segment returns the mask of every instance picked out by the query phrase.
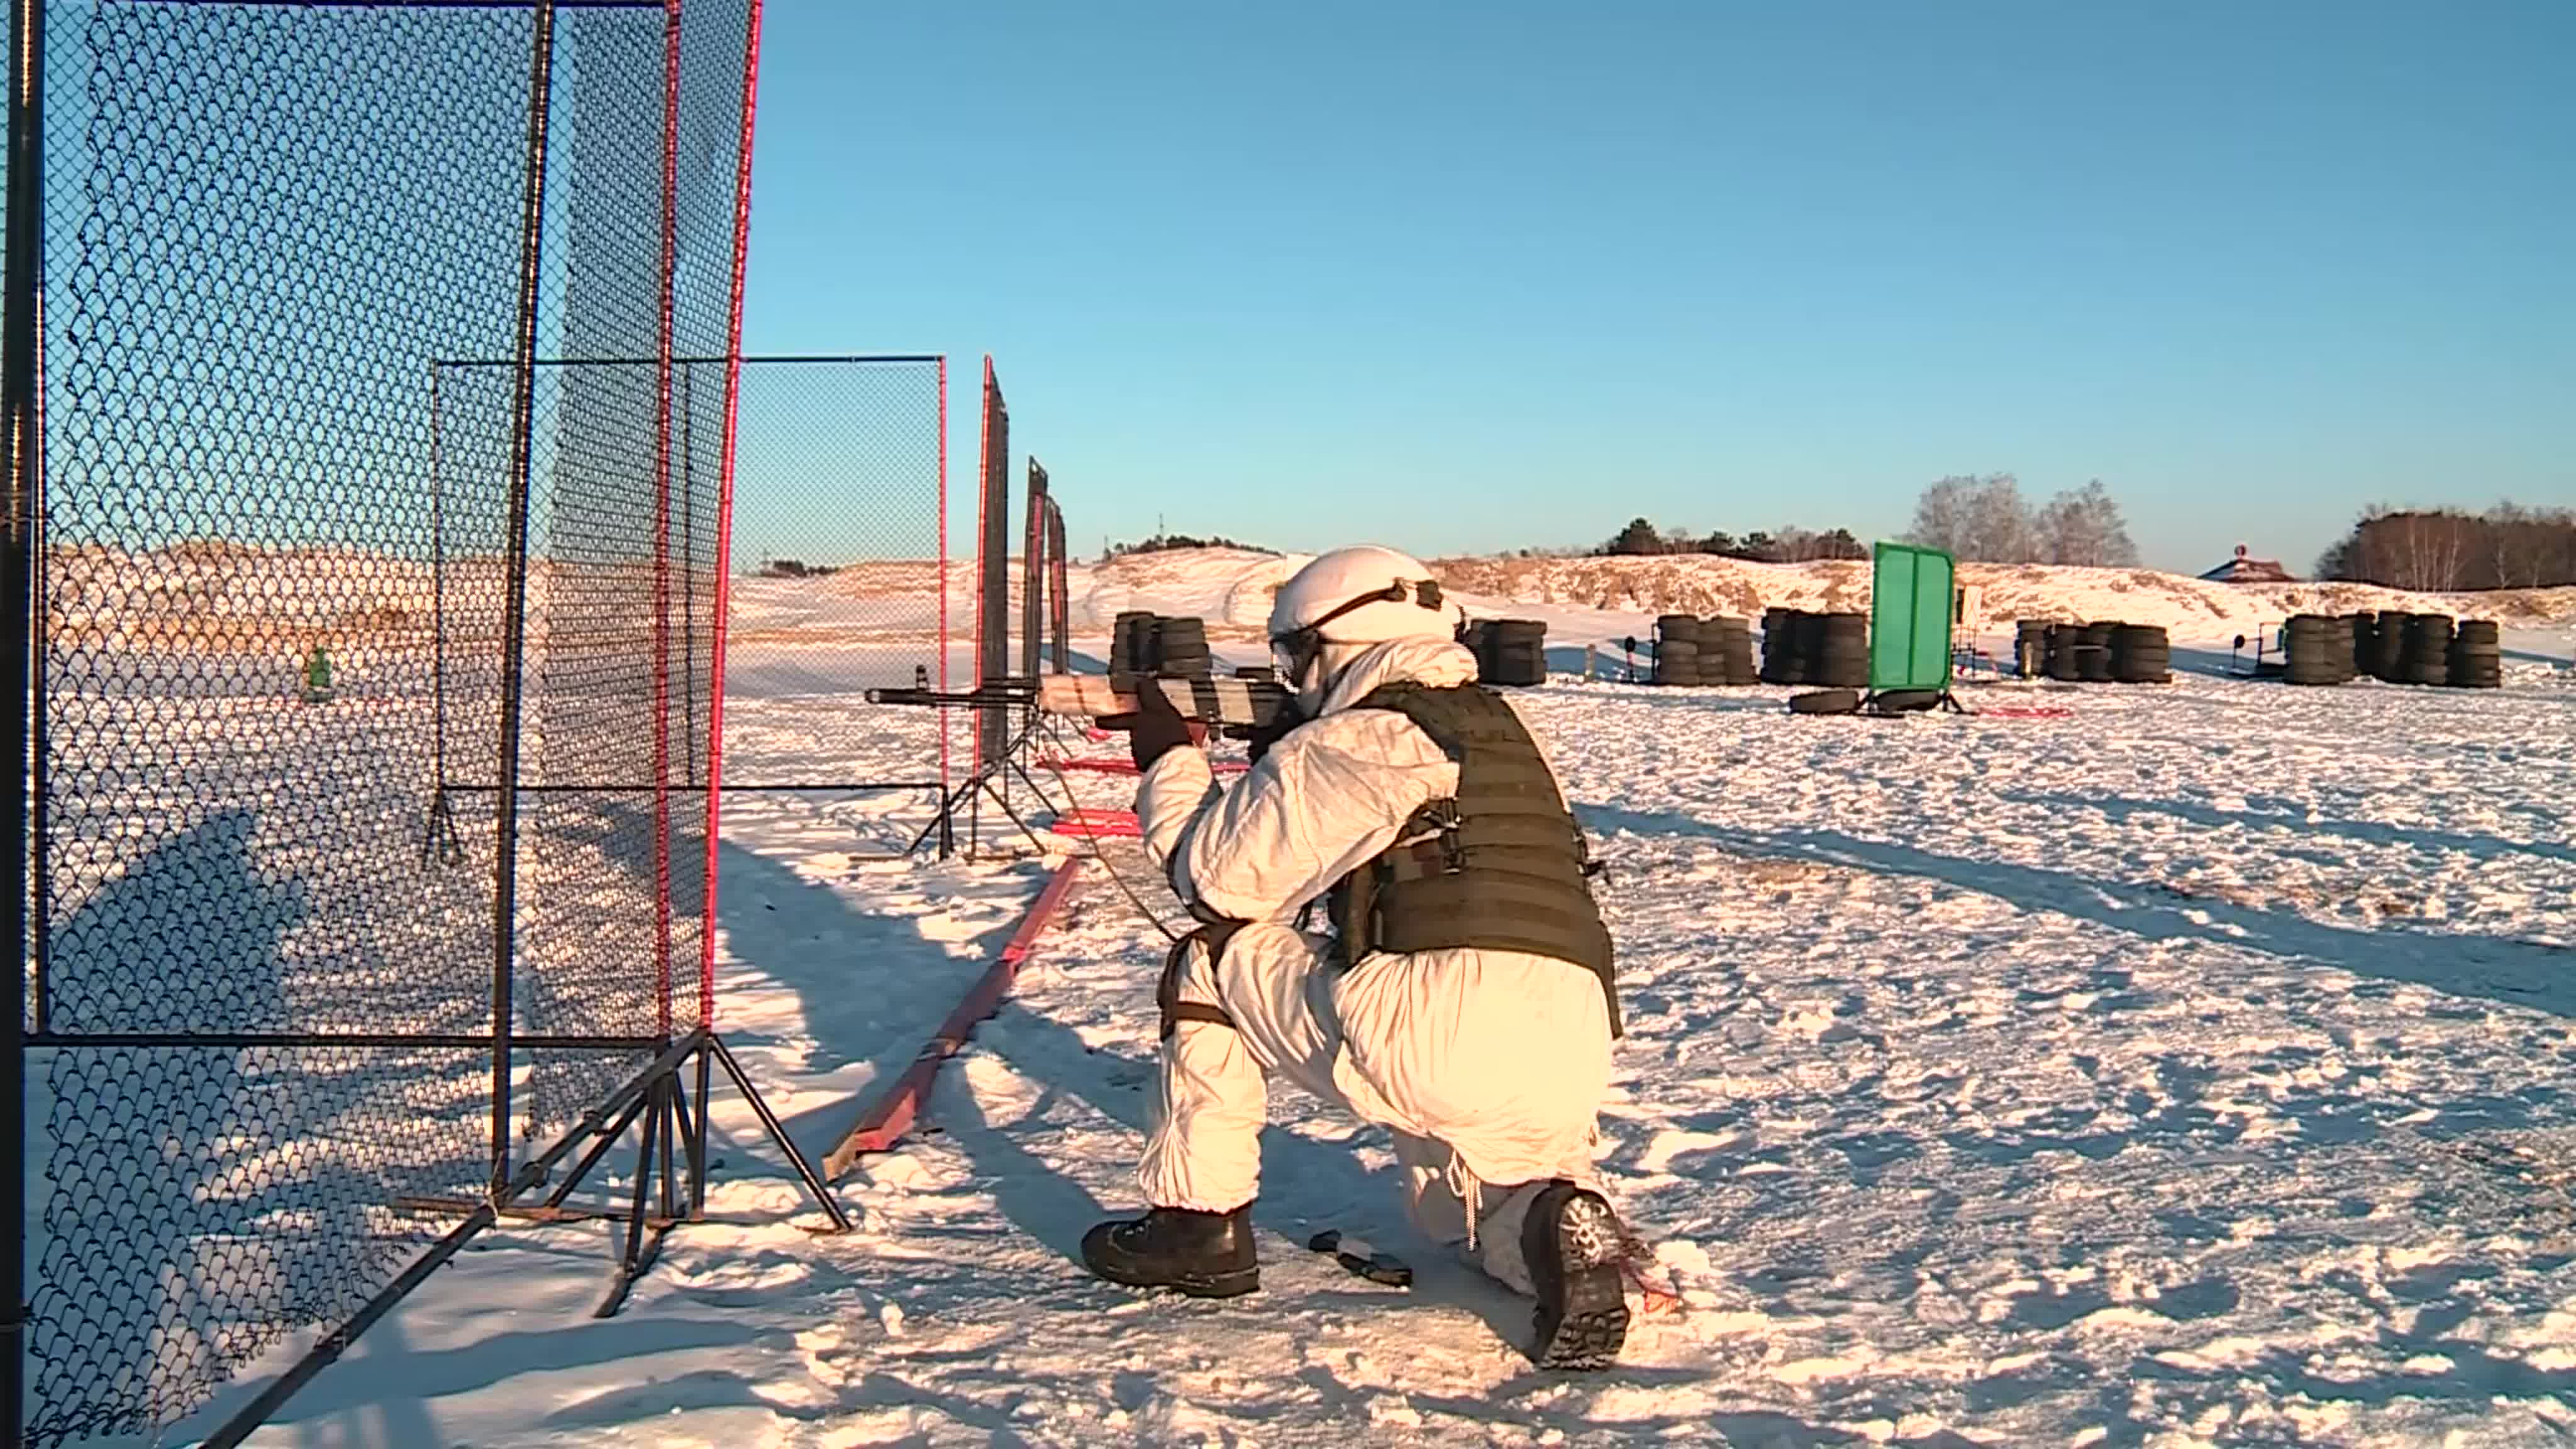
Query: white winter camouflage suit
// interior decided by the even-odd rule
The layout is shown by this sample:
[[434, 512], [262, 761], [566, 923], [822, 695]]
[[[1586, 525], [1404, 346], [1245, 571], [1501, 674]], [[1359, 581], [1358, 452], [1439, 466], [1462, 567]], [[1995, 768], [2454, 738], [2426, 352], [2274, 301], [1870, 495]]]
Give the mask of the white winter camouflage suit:
[[1158, 1109], [1139, 1175], [1152, 1205], [1228, 1212], [1256, 1198], [1266, 1076], [1276, 1075], [1393, 1133], [1412, 1220], [1436, 1243], [1465, 1247], [1488, 1273], [1524, 1294], [1532, 1290], [1518, 1239], [1537, 1186], [1558, 1176], [1593, 1185], [1592, 1132], [1610, 1069], [1610, 1022], [1600, 979], [1577, 964], [1515, 952], [1459, 948], [1404, 955], [1374, 954], [1343, 972], [1331, 962], [1332, 939], [1295, 928], [1302, 907], [1389, 846], [1417, 807], [1456, 794], [1458, 770], [1431, 739], [1395, 711], [1351, 708], [1377, 687], [1406, 680], [1435, 688], [1473, 682], [1477, 664], [1467, 648], [1441, 639], [1402, 639], [1366, 648], [1334, 678], [1313, 718], [1280, 740], [1235, 788], [1219, 792], [1201, 750], [1172, 749], [1143, 775], [1137, 809], [1148, 853], [1186, 903], [1244, 922], [1212, 966], [1203, 945], [1192, 942], [1180, 970], [1178, 1000], [1222, 1008], [1235, 1026], [1183, 1019], [1164, 1043]]

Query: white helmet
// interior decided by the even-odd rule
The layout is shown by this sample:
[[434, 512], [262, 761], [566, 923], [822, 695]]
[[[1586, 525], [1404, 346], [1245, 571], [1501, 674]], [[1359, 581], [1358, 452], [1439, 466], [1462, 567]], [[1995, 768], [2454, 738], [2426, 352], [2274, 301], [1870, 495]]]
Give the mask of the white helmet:
[[1376, 545], [1333, 550], [1312, 560], [1286, 582], [1275, 597], [1268, 628], [1276, 662], [1290, 687], [1305, 695], [1319, 692], [1324, 680], [1307, 678], [1328, 645], [1370, 645], [1408, 638], [1455, 640], [1463, 612], [1446, 602], [1429, 569], [1408, 555]]

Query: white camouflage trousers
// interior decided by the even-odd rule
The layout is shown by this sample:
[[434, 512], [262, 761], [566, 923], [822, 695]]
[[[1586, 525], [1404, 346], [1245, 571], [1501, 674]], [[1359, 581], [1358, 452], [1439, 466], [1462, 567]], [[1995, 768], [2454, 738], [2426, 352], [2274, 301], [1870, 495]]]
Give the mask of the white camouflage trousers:
[[1410, 1219], [1433, 1242], [1461, 1250], [1487, 1273], [1522, 1294], [1532, 1291], [1519, 1236], [1538, 1189], [1555, 1177], [1593, 1184], [1593, 1125], [1611, 1068], [1608, 1017], [1600, 983], [1583, 968], [1545, 958], [1470, 948], [1371, 958], [1345, 973], [1330, 963], [1331, 939], [1274, 923], [1239, 928], [1212, 965], [1203, 941], [1187, 943], [1168, 991], [1181, 1003], [1220, 1010], [1233, 1025], [1189, 1018], [1172, 1023], [1163, 1041], [1158, 1100], [1139, 1175], [1147, 1200], [1158, 1206], [1227, 1212], [1256, 1198], [1267, 1078], [1274, 1076], [1393, 1133]]

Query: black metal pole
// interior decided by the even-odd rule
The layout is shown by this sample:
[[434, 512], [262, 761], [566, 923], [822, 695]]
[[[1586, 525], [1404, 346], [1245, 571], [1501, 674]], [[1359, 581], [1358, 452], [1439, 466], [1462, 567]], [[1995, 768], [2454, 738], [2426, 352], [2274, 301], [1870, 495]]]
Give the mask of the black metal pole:
[[[707, 1024], [701, 1022], [698, 1034], [699, 1042], [695, 1058], [696, 1066], [695, 1095], [691, 1103], [694, 1119], [691, 1143], [689, 1205], [688, 1218], [694, 1222], [704, 1218], [707, 1159], [708, 1106], [711, 1088], [712, 1036]], [[710, 921], [705, 929], [714, 929]]]
[[[42, 0], [13, 0], [5, 228], [5, 273], [0, 275], [0, 440], [7, 462], [5, 550], [0, 550], [0, 593], [5, 595], [10, 638], [0, 653], [0, 694], [5, 694], [8, 769], [16, 776], [34, 735], [34, 713], [43, 706], [30, 695], [33, 650], [41, 637], [35, 597], [36, 534], [41, 476], [39, 337], [42, 228]], [[0, 1057], [5, 1057], [5, 1085], [0, 1085], [0, 1163], [24, 1163], [26, 1084], [25, 1010], [30, 913], [30, 857], [41, 846], [30, 838], [29, 791], [24, 776], [12, 781], [0, 814], [0, 835], [8, 854], [4, 900], [0, 903], [0, 994], [5, 994], [5, 1023], [0, 1023]], [[25, 1379], [25, 1172], [14, 1168], [0, 1191], [0, 1395], [0, 1443], [21, 1443]]]
[[504, 624], [493, 928], [492, 1192], [495, 1203], [506, 1201], [510, 1186], [516, 888], [518, 808], [535, 390], [547, 141], [555, 0], [538, 0], [534, 13], [517, 342], [520, 365], [515, 379]]
[[706, 1048], [711, 1049], [738, 1092], [752, 1106], [763, 1127], [838, 1231], [849, 1231], [851, 1224], [845, 1211], [752, 1083], [721, 1038], [709, 1033], [703, 1038]]

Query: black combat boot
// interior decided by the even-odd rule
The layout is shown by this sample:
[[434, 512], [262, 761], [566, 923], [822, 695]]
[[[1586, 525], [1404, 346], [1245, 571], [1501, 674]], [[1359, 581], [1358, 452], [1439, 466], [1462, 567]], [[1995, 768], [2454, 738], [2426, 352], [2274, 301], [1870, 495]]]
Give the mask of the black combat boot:
[[1611, 1366], [1623, 1344], [1629, 1320], [1620, 1265], [1622, 1243], [1613, 1211], [1601, 1196], [1564, 1179], [1548, 1183], [1530, 1209], [1522, 1230], [1522, 1248], [1537, 1297], [1533, 1359], [1541, 1369], [1596, 1370]]
[[1087, 1234], [1082, 1244], [1082, 1259], [1095, 1274], [1111, 1282], [1138, 1287], [1169, 1288], [1193, 1297], [1224, 1298], [1250, 1293], [1258, 1288], [1257, 1260], [1248, 1205], [1226, 1214], [1156, 1206], [1141, 1217], [1100, 1223]]

